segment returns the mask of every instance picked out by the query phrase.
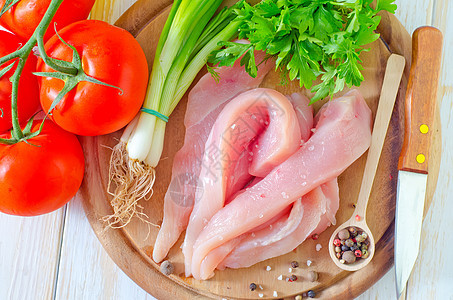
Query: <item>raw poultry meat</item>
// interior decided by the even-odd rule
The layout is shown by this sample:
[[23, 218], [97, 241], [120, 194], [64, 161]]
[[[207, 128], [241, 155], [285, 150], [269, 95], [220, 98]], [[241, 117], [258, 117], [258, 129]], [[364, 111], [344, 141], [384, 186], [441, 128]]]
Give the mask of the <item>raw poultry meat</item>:
[[[174, 159], [172, 181], [166, 194], [164, 208], [164, 220], [154, 248], [153, 259], [158, 262], [163, 260], [189, 222], [183, 249], [187, 276], [191, 274], [198, 279], [206, 279], [212, 276], [214, 269], [247, 267], [263, 260], [290, 252], [311, 234], [323, 232], [330, 224], [335, 224], [335, 214], [339, 207], [338, 185], [335, 177], [350, 164], [339, 165], [333, 161], [334, 169], [313, 179], [310, 164], [315, 151], [328, 156], [337, 153], [351, 162], [361, 154], [353, 145], [341, 140], [332, 152], [324, 146], [335, 141], [335, 135], [342, 135], [366, 150], [366, 127], [369, 110], [357, 90], [333, 102], [344, 103], [340, 105], [325, 105], [313, 121], [313, 113], [307, 98], [299, 94], [287, 96], [297, 120], [298, 135], [293, 132], [292, 138], [280, 139], [288, 135], [288, 131], [269, 130], [270, 116], [277, 117], [281, 111], [280, 103], [266, 113], [265, 107], [274, 104], [272, 99], [264, 105], [257, 105], [250, 100], [252, 105], [242, 107], [245, 117], [235, 119], [228, 129], [225, 120], [218, 121], [224, 110], [237, 95], [259, 84], [273, 64], [266, 64], [260, 70], [258, 78], [253, 79], [234, 68], [221, 68], [223, 82], [217, 85], [209, 74], [203, 77], [190, 93], [185, 121], [186, 129], [185, 143]], [[230, 216], [233, 223], [224, 220], [216, 223], [216, 216], [236, 205], [238, 201], [243, 201], [246, 210], [254, 204], [245, 202], [261, 202], [264, 213], [253, 216], [256, 222], [251, 225], [248, 219], [244, 228], [233, 222], [245, 212], [237, 211], [235, 216]], [[236, 144], [226, 142], [239, 121], [248, 126], [242, 143]], [[289, 185], [300, 184], [299, 188], [282, 189], [285, 174], [301, 174], [299, 179], [288, 177]], [[308, 171], [297, 172], [287, 161], [292, 161]], [[266, 191], [270, 194], [259, 199], [252, 193]], [[212, 141], [223, 142], [224, 150], [213, 146]], [[211, 225], [219, 234], [207, 232]], [[364, 131], [356, 128], [361, 121]], [[232, 223], [234, 234], [227, 231]], [[317, 125], [311, 138], [313, 122]], [[297, 162], [296, 156], [300, 158], [305, 156], [305, 160]], [[211, 183], [216, 178], [223, 178], [215, 184]], [[294, 118], [288, 106], [287, 114]], [[276, 181], [275, 187], [271, 187], [270, 181]], [[198, 208], [193, 209], [193, 205], [199, 201]], [[267, 94], [278, 93], [267, 89]], [[354, 135], [363, 141], [354, 141]], [[207, 183], [211, 190], [206, 193]]]
[[[307, 142], [292, 156], [270, 172], [267, 176], [253, 186], [241, 193], [227, 205], [217, 211], [202, 230], [194, 244], [191, 265], [190, 267], [194, 277], [198, 279], [205, 279], [211, 276], [213, 270], [212, 265], [205, 269], [201, 270], [202, 263], [212, 250], [236, 238], [273, 218], [275, 214], [315, 188], [335, 178], [367, 150], [369, 146], [371, 135], [371, 112], [366, 103], [358, 91], [352, 91], [343, 97], [337, 99], [330, 102], [322, 109], [318, 118], [315, 132]], [[321, 224], [316, 222], [315, 232]], [[232, 124], [224, 124], [226, 128]], [[326, 219], [333, 218], [326, 215]]]
[[[273, 63], [269, 62], [261, 64], [258, 69], [258, 74], [256, 78], [250, 77], [237, 61], [233, 67], [221, 67], [216, 70], [220, 76], [220, 80], [217, 84], [210, 74], [204, 75], [194, 87], [189, 94], [187, 109], [184, 122], [186, 129], [184, 145], [175, 155], [173, 163], [171, 183], [164, 198], [164, 218], [155, 243], [153, 253], [154, 261], [159, 262], [163, 260], [172, 246], [176, 243], [181, 233], [187, 226], [195, 199], [195, 190], [199, 188], [198, 179], [201, 166], [200, 162], [204, 151], [207, 138], [218, 115], [229, 100], [236, 95], [248, 90], [259, 86], [265, 76], [273, 67]], [[236, 174], [242, 174], [231, 179], [230, 185], [243, 187], [250, 179], [250, 175], [239, 168], [245, 166], [239, 162]], [[256, 52], [255, 61], [260, 61], [264, 59], [264, 53]], [[244, 155], [244, 159], [248, 160], [248, 156]]]
[[[294, 203], [265, 223], [238, 237], [221, 245], [209, 253], [200, 266], [201, 273], [199, 278], [206, 279], [214, 275], [205, 272], [211, 272], [217, 265], [217, 269], [248, 267], [258, 262], [290, 252], [304, 241], [310, 235], [315, 232], [319, 233], [323, 231], [331, 224], [335, 224], [335, 214], [339, 206], [339, 195], [337, 179], [336, 178], [316, 188], [302, 198], [297, 199]], [[298, 93], [295, 93], [287, 97], [292, 103], [298, 117], [301, 134], [301, 144], [308, 140], [313, 126], [313, 111], [308, 98]], [[259, 178], [249, 186], [253, 186], [263, 178]], [[312, 207], [313, 202], [317, 204], [316, 209]], [[302, 221], [303, 211], [305, 205], [305, 214]]]
[[[290, 252], [303, 242], [305, 239], [314, 233], [320, 233], [326, 229], [331, 223], [330, 216], [338, 210], [339, 199], [338, 186], [336, 178], [316, 188], [296, 201], [295, 204], [301, 202], [303, 215], [299, 224], [295, 224], [293, 230], [285, 235], [277, 235], [278, 239], [270, 232], [275, 226], [268, 229], [257, 232], [248, 233], [246, 238], [242, 240], [218, 267], [219, 269], [248, 267], [258, 262]], [[203, 272], [209, 272], [205, 265], [205, 261], [201, 264]], [[280, 222], [284, 222], [288, 225], [293, 225], [293, 223], [282, 218]], [[202, 277], [208, 276], [202, 273]], [[268, 238], [273, 236], [273, 240]], [[213, 252], [211, 251], [208, 256]]]
[[[300, 146], [300, 132], [298, 119], [291, 103], [285, 96], [274, 90], [258, 88], [242, 93], [230, 101], [219, 115], [211, 131], [207, 141], [201, 165], [200, 178], [203, 188], [197, 191], [195, 197], [199, 200], [195, 203], [186, 232], [183, 248], [186, 276], [190, 275], [192, 264], [191, 260], [193, 247], [195, 241], [212, 216], [224, 206], [226, 192], [232, 188], [228, 186], [228, 178], [235, 175], [235, 163], [243, 152], [251, 145], [250, 154], [250, 162], [244, 159], [243, 163], [249, 164], [249, 174], [256, 176], [265, 175], [293, 154]], [[255, 149], [255, 144], [260, 146]]]
[[[236, 262], [234, 266], [239, 267], [248, 266], [271, 257], [264, 256], [267, 252], [261, 252], [261, 247], [274, 247], [273, 244], [278, 242], [296, 230], [300, 230], [297, 226], [305, 226], [305, 222], [301, 222], [303, 213], [301, 199], [299, 199], [265, 223], [258, 226], [249, 232], [238, 237], [222, 245], [211, 251], [201, 265], [201, 270], [210, 269], [215, 266], [219, 269], [225, 269], [225, 262], [232, 261], [231, 257], [235, 258], [232, 260]], [[301, 145], [309, 138], [313, 124], [313, 110], [309, 103], [309, 99], [303, 95], [295, 93], [287, 96], [296, 112], [297, 117], [301, 134]], [[251, 187], [261, 180], [262, 178], [255, 177], [254, 181], [247, 187]], [[276, 247], [275, 256], [283, 254]], [[228, 256], [222, 264], [218, 263]], [[235, 197], [244, 190], [240, 190], [234, 197]], [[296, 244], [297, 247], [305, 237]], [[313, 190], [310, 194], [317, 194]], [[205, 278], [209, 275], [201, 275]], [[332, 181], [336, 184], [336, 179]], [[331, 213], [335, 214], [336, 210]], [[320, 187], [315, 188], [320, 190]], [[248, 259], [253, 256], [254, 258]], [[338, 202], [338, 196], [336, 200]], [[206, 266], [211, 265], [211, 267]]]

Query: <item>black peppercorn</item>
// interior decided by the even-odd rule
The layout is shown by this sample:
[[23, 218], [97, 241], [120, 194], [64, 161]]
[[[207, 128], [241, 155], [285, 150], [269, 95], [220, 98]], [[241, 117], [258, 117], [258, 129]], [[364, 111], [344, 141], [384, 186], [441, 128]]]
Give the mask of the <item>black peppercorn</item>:
[[257, 287], [258, 286], [254, 283], [252, 283], [249, 285], [249, 289], [252, 291], [255, 291]]
[[299, 263], [296, 261], [292, 261], [291, 263], [291, 267], [294, 268], [295, 268], [299, 267]]
[[314, 291], [313, 290], [309, 290], [307, 293], [308, 297], [313, 298], [315, 298], [316, 295]]

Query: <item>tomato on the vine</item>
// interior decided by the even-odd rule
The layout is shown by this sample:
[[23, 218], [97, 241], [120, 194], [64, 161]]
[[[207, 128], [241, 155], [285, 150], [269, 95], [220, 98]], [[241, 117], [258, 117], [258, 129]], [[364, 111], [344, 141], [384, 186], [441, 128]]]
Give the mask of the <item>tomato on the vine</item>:
[[[4, 14], [0, 19], [0, 25], [15, 33], [24, 39], [28, 40], [31, 36], [41, 20], [50, 4], [51, 0], [21, 0], [7, 11]], [[85, 19], [87, 18], [94, 4], [95, 0], [64, 0], [53, 19], [44, 37], [44, 41], [48, 39], [54, 34], [54, 23], [56, 23], [59, 29], [74, 22]], [[6, 0], [0, 0], [0, 9], [5, 4]]]
[[[76, 136], [59, 128], [51, 120], [46, 120], [41, 133], [37, 136], [29, 139], [25, 142], [22, 141], [12, 145], [0, 144], [0, 211], [9, 214], [24, 216], [33, 216], [47, 213], [56, 210], [65, 204], [75, 195], [81, 184], [84, 172], [84, 158], [81, 146]], [[34, 121], [32, 132], [37, 131], [40, 125], [40, 121]], [[0, 135], [0, 138], [11, 138], [10, 133]]]
[[[125, 30], [102, 21], [86, 20], [71, 24], [59, 32], [62, 39], [76, 48], [80, 56], [83, 71], [90, 77], [119, 88], [110, 87], [85, 81], [78, 83], [73, 90], [66, 94], [52, 112], [51, 119], [64, 129], [76, 134], [89, 136], [107, 134], [119, 130], [130, 122], [139, 111], [145, 96], [148, 79], [148, 67], [145, 55], [139, 44], [131, 34]], [[53, 101], [62, 89], [65, 83], [63, 80], [49, 77], [42, 77], [38, 79], [40, 86], [40, 100], [45, 113], [49, 110]], [[73, 50], [61, 42], [55, 34], [45, 45], [46, 53], [53, 58], [69, 61], [73, 60]], [[47, 66], [42, 60], [38, 59], [37, 72], [54, 72], [54, 70]]]
[[[36, 58], [34, 55], [30, 55], [25, 65], [19, 81], [18, 89], [18, 110], [19, 122], [24, 123], [39, 109], [39, 96], [38, 83], [36, 77], [31, 73], [35, 71], [36, 65]], [[12, 127], [11, 114], [11, 100], [12, 84], [9, 79], [13, 74], [16, 69], [18, 61], [17, 59], [15, 66], [3, 76], [0, 79], [0, 133], [4, 132]], [[0, 57], [4, 56], [18, 49], [21, 45], [25, 44], [16, 36], [6, 31], [0, 31]], [[2, 69], [12, 63], [12, 60], [2, 65], [0, 69]]]

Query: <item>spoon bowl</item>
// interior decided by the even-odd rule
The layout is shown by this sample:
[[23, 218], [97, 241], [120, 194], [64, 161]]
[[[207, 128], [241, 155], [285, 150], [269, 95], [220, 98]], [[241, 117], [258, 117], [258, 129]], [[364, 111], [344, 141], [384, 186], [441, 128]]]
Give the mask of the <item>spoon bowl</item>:
[[[360, 269], [366, 266], [372, 259], [374, 255], [375, 251], [375, 241], [371, 231], [367, 225], [365, 220], [357, 221], [354, 214], [349, 220], [339, 226], [333, 233], [329, 241], [329, 252], [330, 256], [335, 264], [340, 268], [347, 271], [355, 271]], [[337, 238], [339, 232], [343, 229], [347, 229], [350, 227], [355, 227], [359, 231], [363, 231], [368, 235], [368, 239], [369, 243], [368, 248], [369, 256], [366, 258], [361, 258], [350, 264], [342, 263], [340, 261], [336, 256], [335, 248], [333, 245], [334, 239]]]
[[[334, 263], [343, 270], [352, 271], [358, 270], [366, 266], [370, 262], [374, 255], [375, 249], [375, 241], [371, 231], [366, 222], [366, 210], [373, 183], [382, 149], [389, 124], [405, 64], [405, 58], [396, 54], [392, 54], [388, 59], [374, 124], [372, 135], [361, 186], [355, 210], [351, 218], [347, 221], [339, 226], [333, 233], [329, 241], [329, 253]], [[357, 260], [352, 264], [341, 263], [339, 258], [336, 257], [335, 247], [333, 241], [341, 230], [350, 227], [355, 227], [367, 233], [369, 242], [368, 249], [369, 257]]]

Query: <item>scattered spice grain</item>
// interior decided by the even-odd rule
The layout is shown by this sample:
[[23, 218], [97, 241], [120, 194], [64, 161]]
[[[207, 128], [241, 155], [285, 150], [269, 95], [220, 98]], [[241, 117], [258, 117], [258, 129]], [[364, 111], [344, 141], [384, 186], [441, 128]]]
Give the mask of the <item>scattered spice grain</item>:
[[174, 271], [174, 267], [172, 263], [170, 261], [166, 260], [162, 262], [160, 266], [160, 270], [163, 274], [167, 276], [171, 275]]

